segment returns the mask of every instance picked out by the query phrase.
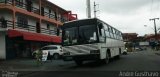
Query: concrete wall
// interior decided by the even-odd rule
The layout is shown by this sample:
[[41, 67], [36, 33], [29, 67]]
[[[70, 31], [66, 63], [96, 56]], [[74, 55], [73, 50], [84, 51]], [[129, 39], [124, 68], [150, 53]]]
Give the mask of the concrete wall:
[[5, 34], [7, 33], [3, 32], [0, 32], [0, 59], [6, 59], [6, 50], [5, 47], [6, 49], [5, 45], [6, 47], [5, 38]]

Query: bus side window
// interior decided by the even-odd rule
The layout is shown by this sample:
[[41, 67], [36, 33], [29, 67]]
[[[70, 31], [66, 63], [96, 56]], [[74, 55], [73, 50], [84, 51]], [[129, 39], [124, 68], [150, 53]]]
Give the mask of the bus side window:
[[105, 24], [103, 24], [104, 26], [105, 31], [105, 35], [106, 37], [110, 37], [109, 28], [109, 26]]
[[102, 35], [100, 36], [105, 37], [106, 37], [105, 32], [104, 28], [103, 30], [102, 28], [101, 31]]
[[97, 39], [96, 32], [93, 32], [93, 37], [90, 37], [90, 42], [98, 40]]
[[120, 40], [123, 40], [122, 33], [120, 33]]

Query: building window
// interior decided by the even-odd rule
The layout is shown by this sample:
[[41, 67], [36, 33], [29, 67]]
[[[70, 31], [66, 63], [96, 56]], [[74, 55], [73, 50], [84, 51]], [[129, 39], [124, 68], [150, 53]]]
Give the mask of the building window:
[[51, 18], [51, 10], [49, 8], [49, 18]]
[[33, 7], [33, 4], [31, 0], [26, 0], [26, 7], [27, 11], [31, 12]]
[[61, 14], [58, 14], [58, 20], [61, 21]]
[[50, 26], [51, 25], [47, 24], [47, 29], [50, 30]]
[[5, 3], [7, 1], [5, 0], [0, 0], [0, 3]]
[[22, 8], [23, 8], [23, 3], [24, 5], [23, 0], [16, 0], [16, 6]]
[[41, 15], [44, 16], [44, 7], [41, 7]]
[[27, 18], [23, 17], [20, 17], [20, 15], [17, 19], [17, 26], [20, 27], [24, 28], [28, 28], [28, 22]]
[[55, 19], [57, 20], [58, 19], [56, 11], [55, 13], [54, 11], [55, 15]]

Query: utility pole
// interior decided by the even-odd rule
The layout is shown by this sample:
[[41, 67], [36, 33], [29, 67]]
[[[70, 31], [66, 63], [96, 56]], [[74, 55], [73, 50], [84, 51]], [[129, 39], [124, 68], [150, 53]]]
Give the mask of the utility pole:
[[97, 11], [100, 11], [96, 9], [96, 6], [99, 5], [94, 2], [94, 18], [98, 17], [97, 16], [96, 12], [97, 14]]
[[94, 1], [94, 18], [96, 18], [96, 11], [97, 13], [96, 9], [96, 5]]
[[159, 18], [153, 18], [148, 20], [153, 21], [154, 21], [154, 25], [155, 37], [156, 42], [157, 40], [157, 32], [156, 23], [156, 19], [159, 20]]
[[90, 0], [86, 0], [87, 10], [87, 17], [90, 18], [91, 18], [91, 11]]

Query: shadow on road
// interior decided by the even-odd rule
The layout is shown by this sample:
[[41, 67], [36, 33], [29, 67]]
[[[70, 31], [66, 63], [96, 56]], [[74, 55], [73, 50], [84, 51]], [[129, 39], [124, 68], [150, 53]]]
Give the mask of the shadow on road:
[[79, 66], [77, 65], [69, 67], [68, 68], [68, 69], [72, 69], [85, 68], [96, 68], [103, 67], [117, 61], [118, 60], [120, 59], [117, 58], [111, 58], [108, 64], [103, 63], [105, 62], [99, 61], [84, 61], [84, 63], [83, 64]]

